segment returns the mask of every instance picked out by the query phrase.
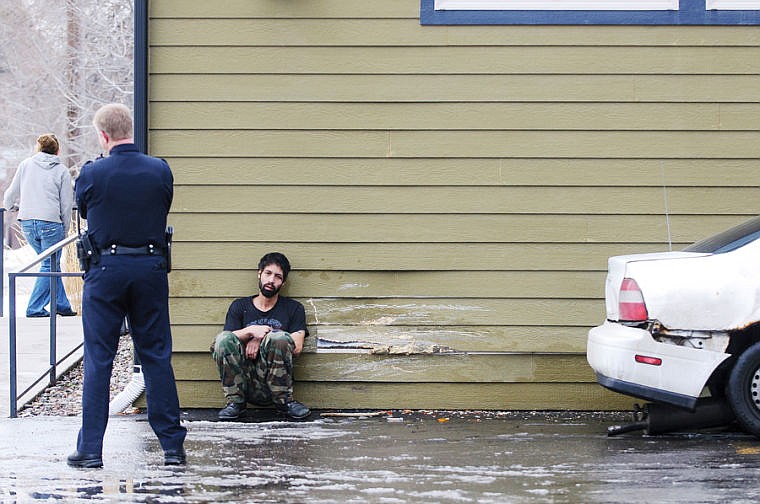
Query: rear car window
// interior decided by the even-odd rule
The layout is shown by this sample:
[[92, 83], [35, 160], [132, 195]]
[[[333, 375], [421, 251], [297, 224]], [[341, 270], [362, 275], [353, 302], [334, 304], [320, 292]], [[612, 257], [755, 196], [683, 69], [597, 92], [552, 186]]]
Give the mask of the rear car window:
[[699, 241], [685, 248], [684, 251], [690, 252], [707, 253], [723, 253], [732, 251], [760, 238], [760, 215], [734, 227], [712, 236]]

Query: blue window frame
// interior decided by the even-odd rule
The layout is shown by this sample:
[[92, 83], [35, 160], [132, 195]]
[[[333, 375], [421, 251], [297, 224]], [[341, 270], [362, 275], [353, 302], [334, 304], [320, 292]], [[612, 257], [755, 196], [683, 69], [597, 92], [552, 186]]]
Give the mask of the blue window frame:
[[420, 22], [424, 25], [638, 25], [760, 25], [760, 0], [421, 0]]

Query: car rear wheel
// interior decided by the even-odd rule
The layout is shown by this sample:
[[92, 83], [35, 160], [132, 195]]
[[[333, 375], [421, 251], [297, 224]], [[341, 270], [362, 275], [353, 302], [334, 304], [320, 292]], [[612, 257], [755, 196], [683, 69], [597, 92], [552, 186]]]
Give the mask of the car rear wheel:
[[760, 437], [760, 343], [755, 343], [740, 355], [731, 371], [726, 392], [729, 404], [733, 410], [737, 420], [746, 431]]

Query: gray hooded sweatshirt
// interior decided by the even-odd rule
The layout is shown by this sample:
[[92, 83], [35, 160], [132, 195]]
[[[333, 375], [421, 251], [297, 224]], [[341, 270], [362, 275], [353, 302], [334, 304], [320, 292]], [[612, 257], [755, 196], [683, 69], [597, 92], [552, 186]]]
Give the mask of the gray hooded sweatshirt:
[[11, 183], [4, 196], [4, 205], [7, 210], [18, 206], [18, 220], [38, 220], [62, 223], [64, 227], [64, 232], [68, 231], [70, 223], [73, 204], [73, 191], [72, 178], [67, 167], [62, 164], [58, 156], [40, 152], [22, 161], [17, 170]]

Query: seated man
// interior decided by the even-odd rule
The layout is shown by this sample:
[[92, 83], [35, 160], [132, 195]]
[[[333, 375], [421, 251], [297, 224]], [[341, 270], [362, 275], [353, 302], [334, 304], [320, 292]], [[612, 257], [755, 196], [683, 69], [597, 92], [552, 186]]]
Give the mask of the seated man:
[[218, 367], [228, 405], [218, 413], [219, 420], [234, 420], [245, 413], [247, 402], [260, 406], [274, 405], [277, 411], [294, 420], [306, 418], [311, 412], [308, 408], [293, 398], [293, 357], [300, 355], [307, 333], [305, 311], [302, 304], [290, 298], [278, 295], [280, 290], [287, 278], [290, 268], [289, 260], [282, 254], [275, 252], [263, 255], [258, 266], [259, 294], [237, 299], [230, 305], [226, 318], [223, 332], [217, 335], [211, 350]]

